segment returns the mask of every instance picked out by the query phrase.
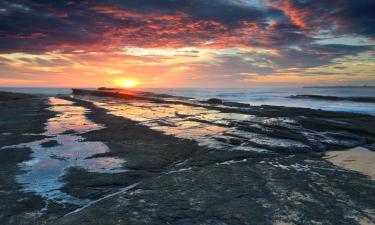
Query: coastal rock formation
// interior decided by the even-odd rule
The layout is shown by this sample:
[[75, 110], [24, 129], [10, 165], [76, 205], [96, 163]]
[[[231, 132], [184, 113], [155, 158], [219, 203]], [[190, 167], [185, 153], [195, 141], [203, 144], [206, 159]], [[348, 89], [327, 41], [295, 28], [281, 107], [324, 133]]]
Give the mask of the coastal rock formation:
[[[89, 200], [83, 205], [62, 205], [56, 202], [43, 211], [43, 199], [32, 193], [23, 193], [12, 178], [18, 173], [16, 164], [25, 160], [22, 155], [6, 163], [6, 172], [2, 175], [10, 186], [1, 186], [8, 194], [0, 197], [4, 204], [0, 219], [5, 224], [89, 225], [102, 224], [124, 224], [135, 225], [148, 224], [163, 225], [224, 224], [228, 225], [249, 224], [375, 224], [375, 181], [364, 174], [339, 167], [322, 158], [327, 150], [343, 150], [347, 148], [360, 146], [372, 149], [375, 144], [374, 117], [368, 115], [307, 109], [272, 106], [237, 106], [213, 105], [193, 100], [156, 97], [150, 94], [146, 97], [135, 94], [106, 91], [91, 91], [81, 90], [75, 97], [59, 96], [76, 107], [85, 109], [82, 126], [87, 126], [88, 121], [101, 128], [78, 133], [80, 127], [64, 127], [63, 135], [79, 136], [79, 144], [102, 143], [110, 150], [92, 155], [84, 160], [93, 160], [122, 159], [124, 170], [111, 173], [93, 172], [81, 167], [70, 167], [66, 174], [59, 179], [65, 184], [59, 191], [75, 198]], [[33, 102], [42, 108], [32, 108], [39, 112], [47, 113], [33, 124], [43, 129], [43, 124], [50, 114], [42, 100], [38, 98]], [[56, 148], [62, 142], [42, 141], [43, 148]], [[8, 149], [0, 151], [4, 158], [12, 157], [14, 149]], [[26, 194], [29, 200], [17, 202], [17, 212], [10, 203], [22, 199]], [[4, 137], [13, 132], [10, 128], [2, 130]], [[40, 116], [22, 108], [26, 115]], [[30, 151], [19, 149], [26, 158]], [[17, 186], [16, 190], [9, 190], [12, 185]], [[56, 156], [55, 160], [65, 160]]]
[[[158, 122], [160, 126], [166, 125], [166, 130], [171, 130], [170, 127], [178, 127], [177, 123], [185, 122], [188, 123], [194, 122], [203, 129], [208, 126], [217, 129], [221, 129], [220, 135], [214, 134], [212, 137], [216, 140], [230, 144], [229, 148], [234, 145], [245, 147], [245, 146], [269, 150], [275, 152], [292, 154], [306, 152], [320, 152], [328, 150], [337, 150], [359, 146], [365, 146], [370, 148], [375, 141], [375, 120], [373, 116], [352, 113], [327, 111], [304, 108], [298, 108], [266, 105], [258, 106], [250, 106], [242, 103], [230, 104], [232, 107], [222, 107], [227, 105], [218, 99], [210, 99], [216, 104], [204, 104], [207, 102], [185, 101], [169, 101], [151, 96], [146, 99], [137, 99], [138, 95], [135, 93], [134, 95], [115, 93], [106, 92], [105, 95], [129, 101], [138, 100], [148, 102], [147, 105], [139, 107], [123, 102], [118, 104], [129, 105], [122, 110], [133, 110], [141, 116]], [[164, 118], [163, 114], [166, 112], [163, 107], [172, 112], [176, 110], [175, 116], [181, 118], [177, 121], [168, 116]], [[148, 115], [149, 110], [153, 111], [156, 108], [164, 109]], [[188, 113], [184, 114], [180, 111], [182, 106], [186, 109]], [[93, 92], [95, 96], [101, 95], [103, 93]], [[88, 95], [92, 95], [91, 91], [83, 93]], [[106, 103], [102, 101], [101, 105], [105, 108]], [[190, 114], [196, 110], [196, 115]], [[121, 110], [117, 112], [121, 115]], [[134, 119], [139, 118], [135, 115]]]
[[99, 224], [161, 224], [185, 225], [200, 224], [274, 224], [278, 222], [286, 224], [312, 224], [316, 223], [333, 224], [359, 224], [360, 220], [370, 223], [374, 221], [374, 215], [365, 212], [372, 209], [373, 205], [374, 184], [367, 179], [347, 171], [341, 171], [328, 163], [320, 160], [301, 156], [295, 156], [288, 158], [283, 158], [235, 160], [182, 170], [153, 177], [145, 180], [131, 190], [111, 197], [78, 212], [69, 215], [61, 219], [58, 224], [88, 224], [92, 225]]
[[212, 104], [223, 104], [223, 101], [220, 99], [215, 98], [211, 98], [207, 100], [207, 103]]
[[[294, 224], [358, 224], [375, 222], [374, 205], [375, 183], [364, 175], [337, 167], [321, 158], [322, 152], [332, 149], [343, 149], [354, 146], [366, 146], [374, 142], [373, 117], [364, 115], [345, 113], [337, 113], [315, 110], [268, 106], [250, 108], [241, 113], [255, 116], [248, 120], [238, 120], [226, 123], [223, 119], [216, 121], [197, 119], [194, 114], [179, 116], [181, 120], [232, 128], [246, 132], [252, 136], [243, 136], [233, 133], [224, 133], [217, 141], [229, 144], [227, 149], [217, 149], [197, 147], [181, 158], [169, 154], [161, 155], [168, 163], [158, 165], [157, 175], [150, 174], [133, 179], [131, 183], [126, 183], [129, 188], [124, 191], [104, 199], [70, 214], [59, 220], [58, 224], [172, 224], [273, 224], [277, 223]], [[91, 110], [88, 118], [101, 123], [128, 124], [127, 119], [107, 109], [97, 108], [90, 101], [74, 100]], [[115, 139], [107, 143], [117, 151], [110, 153], [120, 156], [122, 152], [135, 152], [141, 149], [125, 144], [131, 140], [122, 141]], [[128, 163], [133, 166], [134, 161], [140, 164], [136, 167], [130, 166], [139, 172], [145, 169], [143, 165], [149, 165], [148, 158], [142, 151], [145, 159], [130, 157]], [[106, 140], [103, 132], [111, 132], [111, 124], [108, 130], [96, 131], [85, 137], [93, 140], [103, 137], [102, 141]], [[151, 134], [144, 130], [141, 134], [137, 132], [132, 138], [142, 137], [142, 145], [147, 146], [148, 140], [143, 138], [142, 133]], [[180, 142], [173, 148], [178, 148], [184, 154], [186, 146], [184, 142]], [[227, 113], [226, 108], [214, 107], [217, 111]], [[154, 147], [158, 146], [159, 141], [154, 141]], [[151, 104], [148, 109], [152, 110], [155, 106]], [[126, 110], [134, 109], [129, 106]], [[211, 105], [206, 108], [212, 110]], [[194, 142], [188, 145], [195, 146]], [[235, 146], [241, 147], [236, 150]]]
[[73, 208], [62, 209], [55, 205], [51, 204], [50, 210], [54, 213], [44, 214], [40, 212], [44, 205], [44, 198], [22, 190], [22, 186], [15, 178], [24, 172], [18, 167], [19, 163], [32, 159], [32, 152], [29, 148], [20, 146], [16, 147], [6, 147], [36, 140], [41, 140], [47, 136], [40, 134], [44, 132], [45, 127], [44, 123], [50, 118], [54, 116], [53, 112], [47, 110], [48, 104], [48, 99], [44, 96], [38, 96], [26, 94], [10, 93], [6, 93], [0, 92], [0, 188], [0, 224], [9, 225], [28, 225], [45, 224], [68, 212]]

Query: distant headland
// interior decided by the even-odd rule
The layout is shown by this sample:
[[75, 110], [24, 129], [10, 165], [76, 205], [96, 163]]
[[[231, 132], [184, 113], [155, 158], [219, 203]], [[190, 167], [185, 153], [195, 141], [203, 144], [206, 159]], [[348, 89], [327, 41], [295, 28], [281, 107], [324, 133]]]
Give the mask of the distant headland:
[[366, 85], [360, 86], [349, 85], [345, 86], [305, 86], [302, 88], [375, 88], [375, 86], [370, 86]]

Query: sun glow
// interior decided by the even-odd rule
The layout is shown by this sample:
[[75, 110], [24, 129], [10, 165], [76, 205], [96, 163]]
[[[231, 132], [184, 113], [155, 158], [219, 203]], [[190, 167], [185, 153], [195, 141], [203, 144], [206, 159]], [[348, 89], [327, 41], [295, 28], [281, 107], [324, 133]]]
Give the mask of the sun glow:
[[125, 81], [121, 83], [122, 86], [128, 88], [134, 87], [136, 84], [136, 82], [132, 81]]
[[136, 80], [132, 79], [128, 79], [122, 78], [124, 79], [119, 79], [115, 80], [116, 85], [126, 88], [132, 88], [140, 84], [141, 83]]

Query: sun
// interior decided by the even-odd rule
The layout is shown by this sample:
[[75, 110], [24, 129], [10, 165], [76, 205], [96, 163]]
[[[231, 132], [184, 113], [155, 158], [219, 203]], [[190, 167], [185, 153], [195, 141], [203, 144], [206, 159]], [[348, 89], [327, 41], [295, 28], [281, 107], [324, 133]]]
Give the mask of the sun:
[[118, 78], [113, 81], [115, 85], [116, 86], [124, 88], [133, 88], [137, 86], [142, 84], [143, 83], [138, 80], [133, 78]]
[[121, 81], [121, 86], [125, 87], [126, 88], [131, 88], [137, 85], [137, 82], [133, 81], [123, 81], [122, 83]]

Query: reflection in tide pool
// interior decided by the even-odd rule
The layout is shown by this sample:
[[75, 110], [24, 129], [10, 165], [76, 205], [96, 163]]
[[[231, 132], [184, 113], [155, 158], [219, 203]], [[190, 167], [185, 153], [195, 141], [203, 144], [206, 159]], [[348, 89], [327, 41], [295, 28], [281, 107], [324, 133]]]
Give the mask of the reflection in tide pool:
[[[238, 113], [225, 113], [215, 110], [210, 110], [206, 108], [197, 106], [191, 106], [180, 104], [174, 104], [156, 103], [145, 101], [128, 101], [123, 99], [107, 98], [99, 98], [91, 96], [80, 96], [82, 99], [91, 101], [97, 106], [109, 110], [109, 113], [117, 116], [121, 116], [141, 123], [155, 130], [161, 131], [166, 134], [175, 136], [180, 138], [196, 140], [198, 144], [212, 148], [219, 149], [249, 151], [260, 153], [267, 153], [276, 146], [286, 147], [291, 146], [295, 148], [307, 148], [302, 143], [287, 139], [272, 138], [264, 134], [251, 132], [239, 129], [239, 124], [244, 124], [248, 127], [252, 126], [264, 129], [267, 124], [280, 124], [280, 126], [293, 126], [294, 122], [293, 120], [282, 118], [273, 119]], [[269, 146], [267, 149], [258, 146]]]
[[[103, 98], [98, 98], [87, 96], [83, 98], [93, 101], [98, 106], [109, 110], [109, 113], [117, 116], [121, 116], [141, 123], [155, 130], [161, 131], [168, 135], [173, 135], [180, 138], [188, 139], [192, 139], [198, 142], [198, 144], [219, 149], [230, 147], [227, 143], [220, 142], [216, 139], [220, 137], [224, 134], [223, 133], [232, 131], [234, 129], [228, 126], [232, 122], [252, 119], [255, 116], [241, 114], [223, 113], [213, 110], [209, 110], [202, 107], [193, 107], [184, 105], [155, 103], [144, 101], [127, 101], [119, 99]], [[241, 146], [230, 146], [234, 151], [237, 148], [241, 148]]]
[[59, 113], [56, 117], [50, 119], [46, 125], [46, 130], [45, 135], [55, 135], [63, 133], [69, 131], [73, 131], [76, 133], [84, 133], [93, 130], [101, 129], [101, 126], [90, 121], [86, 118], [85, 114], [87, 111], [85, 108], [76, 106], [73, 105], [73, 102], [53, 97], [49, 99], [51, 106], [49, 110]]
[[[109, 151], [108, 147], [104, 144], [100, 142], [86, 142], [78, 135], [89, 131], [101, 129], [101, 126], [90, 121], [86, 118], [85, 113], [88, 111], [82, 107], [74, 106], [72, 102], [57, 98], [50, 98], [50, 110], [59, 113], [53, 118], [49, 119], [46, 125], [46, 131], [44, 134], [52, 137], [43, 140], [6, 147], [29, 147], [32, 151], [32, 159], [18, 164], [25, 173], [16, 176], [16, 180], [23, 185], [25, 191], [35, 193], [46, 198], [47, 208], [50, 201], [62, 204], [66, 203], [71, 204], [80, 205], [87, 204], [89, 200], [78, 199], [58, 190], [63, 187], [64, 183], [61, 179], [70, 167], [79, 167], [91, 172], [108, 173], [116, 173], [125, 171], [122, 166], [125, 162], [120, 159], [109, 157], [87, 158], [99, 153], [103, 153]], [[49, 146], [45, 143], [55, 143]]]

